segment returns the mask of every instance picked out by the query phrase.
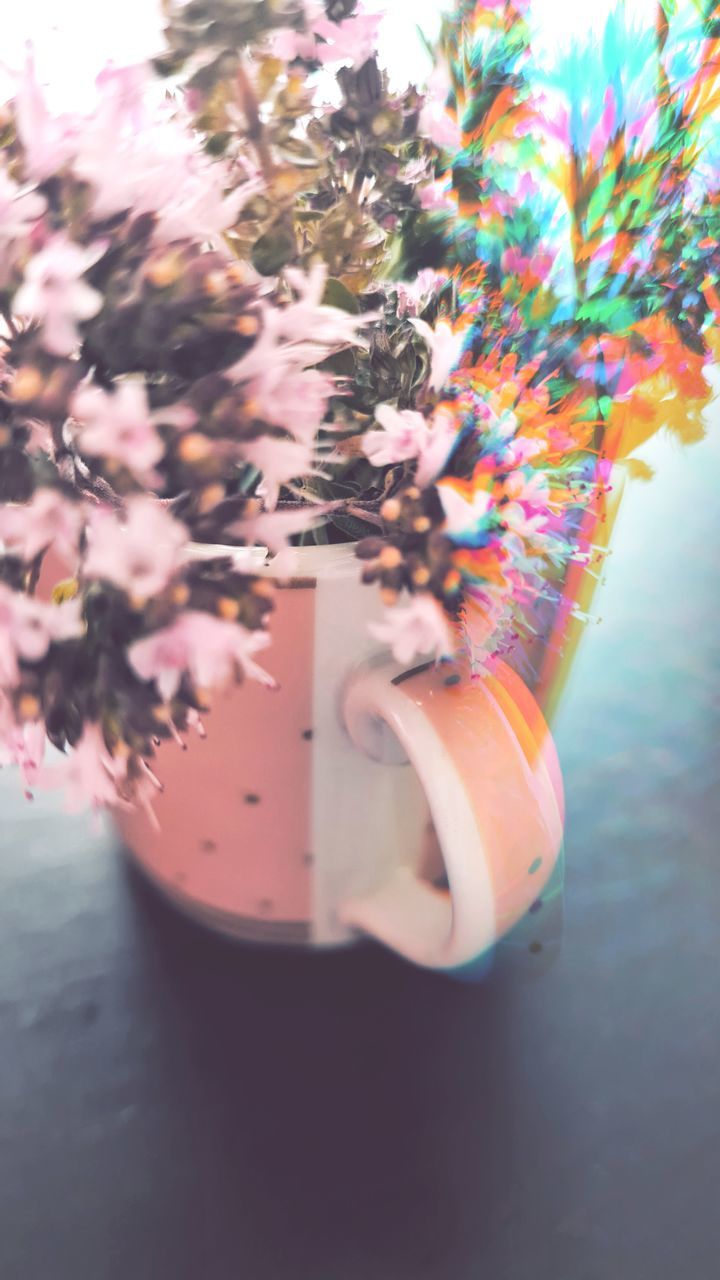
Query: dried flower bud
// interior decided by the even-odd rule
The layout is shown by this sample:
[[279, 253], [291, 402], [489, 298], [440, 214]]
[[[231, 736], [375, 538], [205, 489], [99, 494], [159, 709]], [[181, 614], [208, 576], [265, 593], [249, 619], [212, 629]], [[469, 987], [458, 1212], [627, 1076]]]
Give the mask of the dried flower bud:
[[44, 388], [44, 380], [39, 370], [33, 366], [21, 366], [18, 370], [12, 383], [11, 392], [12, 398], [18, 403], [23, 404], [30, 403], [39, 398]]

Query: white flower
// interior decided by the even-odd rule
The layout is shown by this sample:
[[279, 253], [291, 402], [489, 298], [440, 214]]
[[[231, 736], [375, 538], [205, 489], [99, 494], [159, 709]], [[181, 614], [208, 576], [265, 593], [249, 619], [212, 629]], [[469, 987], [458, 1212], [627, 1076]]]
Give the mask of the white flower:
[[380, 623], [369, 623], [369, 629], [375, 638], [389, 645], [397, 662], [403, 665], [409, 664], [416, 656], [432, 653], [436, 659], [452, 653], [454, 645], [449, 626], [441, 606], [430, 593], [421, 593], [413, 596], [407, 606], [395, 605], [385, 610], [385, 620]]
[[424, 339], [431, 351], [431, 386], [436, 392], [440, 392], [447, 381], [450, 374], [457, 366], [461, 358], [466, 336], [465, 331], [455, 331], [447, 320], [438, 321], [434, 329], [424, 320], [413, 317], [411, 323]]
[[492, 508], [492, 495], [484, 489], [478, 489], [473, 493], [471, 498], [467, 498], [451, 484], [445, 484], [441, 481], [437, 486], [438, 491], [446, 518], [444, 530], [451, 538], [459, 538], [474, 533]]

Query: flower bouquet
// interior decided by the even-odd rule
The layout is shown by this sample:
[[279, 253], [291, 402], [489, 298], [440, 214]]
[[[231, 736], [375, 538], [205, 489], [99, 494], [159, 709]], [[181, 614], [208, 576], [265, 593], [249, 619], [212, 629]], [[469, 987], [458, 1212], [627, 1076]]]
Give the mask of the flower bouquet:
[[[702, 11], [708, 54], [690, 83], [662, 83], [668, 124], [646, 127], [641, 153], [620, 156], [627, 120], [616, 102], [584, 140], [574, 137], [568, 160], [546, 158], [540, 125], [565, 126], [525, 80], [529, 37], [521, 4], [461, 6], [427, 91], [392, 92], [374, 53], [379, 19], [348, 0], [191, 0], [167, 5], [167, 45], [151, 67], [106, 68], [91, 115], [51, 111], [30, 61], [0, 119], [0, 739], [29, 787], [62, 785], [71, 808], [113, 806], [128, 843], [163, 888], [190, 910], [231, 933], [288, 940], [336, 942], [361, 927], [417, 961], [449, 967], [472, 959], [519, 919], [550, 875], [560, 842], [562, 799], [553, 749], [536, 703], [502, 658], [540, 630], [538, 601], [562, 599], [566, 566], [588, 563], [595, 526], [583, 522], [609, 484], [607, 464], [619, 451], [648, 381], [674, 376], [698, 389], [716, 295], [708, 272], [700, 288], [697, 258], [712, 239], [717, 199], [701, 184], [693, 201], [671, 199], [677, 174], [685, 192], [697, 171], [676, 137], [709, 111], [717, 15]], [[568, 191], [573, 274], [569, 288], [538, 174]], [[641, 177], [652, 132], [668, 212], [643, 233], [658, 189]], [[396, 772], [378, 763], [409, 757], [416, 769]]]

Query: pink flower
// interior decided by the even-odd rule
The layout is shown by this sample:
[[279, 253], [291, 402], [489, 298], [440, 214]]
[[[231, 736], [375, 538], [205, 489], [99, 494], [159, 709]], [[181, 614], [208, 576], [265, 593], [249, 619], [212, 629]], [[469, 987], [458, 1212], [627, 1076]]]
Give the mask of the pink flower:
[[[292, 398], [282, 385], [302, 372], [317, 364], [342, 347], [361, 342], [356, 330], [371, 319], [371, 315], [357, 315], [322, 303], [327, 273], [324, 264], [319, 264], [306, 276], [300, 269], [288, 268], [285, 273], [288, 281], [300, 296], [285, 306], [271, 306], [265, 301], [258, 307], [261, 324], [259, 337], [243, 357], [227, 370], [227, 375], [237, 382], [250, 382], [249, 396], [263, 406], [263, 412], [275, 413], [285, 427], [306, 439], [309, 427], [296, 428], [286, 419]], [[334, 379], [315, 371], [312, 378], [295, 383], [295, 389], [301, 386], [310, 393], [311, 405], [305, 412], [314, 417], [334, 388]], [[282, 406], [273, 410], [271, 404], [272, 397], [280, 397]], [[293, 418], [304, 411], [296, 403], [293, 407]]]
[[272, 56], [284, 62], [291, 62], [298, 58], [302, 58], [309, 61], [315, 58], [316, 44], [314, 34], [305, 32], [301, 33], [289, 28], [280, 28], [273, 32], [270, 48]]
[[242, 538], [249, 544], [258, 544], [277, 554], [284, 550], [290, 537], [308, 531], [322, 519], [326, 510], [325, 506], [318, 505], [297, 510], [287, 510], [264, 512], [253, 518], [239, 521], [229, 527], [228, 532], [231, 536]]
[[505, 489], [509, 497], [514, 500], [532, 505], [546, 507], [549, 501], [550, 494], [548, 476], [541, 470], [532, 470], [529, 475], [523, 471], [515, 470], [507, 478], [505, 482]]
[[81, 277], [97, 260], [103, 251], [103, 247], [84, 248], [68, 239], [64, 233], [59, 233], [29, 261], [25, 273], [24, 282], [15, 296], [14, 307], [16, 312], [39, 322], [43, 332], [43, 344], [50, 353], [60, 356], [71, 355], [79, 341], [78, 323], [89, 320], [99, 312], [103, 303], [102, 295], [90, 286]]
[[46, 656], [51, 643], [82, 634], [81, 601], [74, 600], [58, 605], [46, 604], [19, 592], [14, 592], [0, 583], [0, 686], [11, 688], [17, 684], [19, 677], [19, 661], [38, 662]]
[[118, 73], [101, 83], [102, 94], [94, 115], [83, 120], [74, 164], [75, 172], [89, 184], [92, 209], [96, 217], [103, 218], [132, 209], [135, 214], [152, 213], [157, 217], [152, 239], [163, 244], [179, 239], [216, 240], [234, 223], [243, 204], [261, 187], [257, 178], [243, 184], [232, 182], [225, 162], [212, 160], [198, 148], [189, 121], [178, 116], [177, 107], [154, 104], [141, 79], [123, 78], [127, 73]]
[[7, 285], [17, 248], [23, 246], [29, 235], [45, 212], [46, 203], [43, 197], [33, 190], [20, 188], [10, 179], [4, 169], [0, 169], [0, 285]]
[[429, 436], [429, 429], [425, 417], [419, 412], [412, 410], [399, 410], [388, 404], [383, 404], [376, 409], [375, 416], [383, 429], [370, 431], [363, 436], [362, 445], [364, 453], [375, 466], [384, 466], [416, 458], [421, 454]]
[[323, 262], [312, 266], [307, 275], [299, 268], [285, 268], [285, 278], [298, 295], [298, 300], [272, 312], [272, 320], [276, 333], [287, 340], [321, 344], [334, 348], [356, 343], [358, 339], [357, 329], [373, 317], [369, 314], [359, 315], [322, 303], [327, 277], [327, 268]]
[[395, 605], [385, 610], [385, 621], [378, 623], [369, 623], [369, 629], [375, 638], [389, 645], [397, 662], [406, 666], [419, 654], [433, 653], [436, 659], [453, 652], [454, 645], [444, 612], [435, 598], [428, 593], [413, 595], [407, 606]]
[[418, 123], [418, 130], [439, 148], [448, 151], [457, 151], [461, 145], [462, 135], [457, 120], [444, 109], [440, 108], [435, 104], [427, 105], [422, 109]]
[[443, 469], [457, 440], [458, 432], [458, 423], [452, 412], [441, 407], [436, 409], [431, 419], [429, 432], [419, 456], [416, 478], [417, 484], [423, 488], [429, 485]]
[[168, 702], [176, 692], [184, 672], [188, 671], [197, 687], [204, 688], [218, 688], [230, 681], [238, 667], [245, 677], [257, 680], [269, 687], [275, 687], [274, 679], [254, 661], [253, 655], [271, 643], [269, 634], [260, 630], [252, 631], [239, 624], [223, 620], [202, 611], [187, 610], [171, 625], [135, 642], [127, 652], [130, 664], [142, 680], [155, 680], [161, 697]]
[[23, 148], [23, 168], [29, 179], [36, 181], [43, 181], [58, 172], [72, 156], [78, 129], [78, 121], [69, 115], [53, 116], [46, 105], [43, 93], [36, 77], [33, 57], [28, 55], [14, 101], [19, 138]]
[[424, 339], [431, 351], [431, 372], [430, 385], [437, 393], [443, 388], [451, 373], [457, 366], [461, 358], [466, 336], [465, 332], [454, 330], [448, 320], [439, 320], [433, 329], [426, 321], [413, 317], [411, 322], [417, 331]]
[[361, 65], [371, 57], [376, 49], [379, 30], [382, 18], [381, 14], [359, 13], [337, 22], [324, 17], [314, 21], [313, 30], [325, 43], [316, 44], [315, 57], [325, 65], [341, 61]]
[[52, 455], [53, 447], [52, 432], [48, 424], [36, 419], [27, 419], [23, 425], [27, 427], [29, 434], [25, 447], [26, 451], [31, 454], [47, 454]]
[[66, 810], [71, 813], [77, 813], [89, 808], [98, 809], [118, 803], [118, 794], [116, 780], [118, 773], [118, 762], [108, 752], [100, 729], [96, 723], [86, 724], [80, 740], [60, 766], [45, 769], [40, 778], [41, 784], [53, 787], [64, 787]]
[[67, 501], [57, 490], [42, 488], [37, 490], [26, 504], [10, 504], [0, 507], [0, 538], [9, 552], [20, 557], [24, 562], [29, 562], [50, 545], [63, 561], [72, 562], [77, 555], [79, 538], [83, 520], [80, 506]]
[[446, 212], [454, 212], [457, 208], [457, 203], [448, 182], [425, 182], [420, 188], [420, 209], [426, 209], [430, 212], [436, 210]]
[[542, 441], [526, 437], [517, 436], [507, 444], [506, 457], [508, 465], [518, 467], [522, 466], [543, 451], [544, 446]]
[[[479, 0], [477, 7], [478, 11], [484, 9], [493, 11], [505, 7], [506, 0]], [[513, 7], [517, 12], [522, 13], [529, 7], [531, 0], [513, 0]]]
[[115, 121], [118, 126], [126, 122], [133, 128], [140, 130], [144, 121], [146, 99], [149, 82], [148, 66], [144, 64], [117, 66], [110, 61], [98, 74], [95, 81], [100, 99], [100, 110], [95, 115], [102, 113]]
[[462, 133], [457, 120], [449, 112], [446, 106], [450, 93], [451, 85], [447, 69], [442, 63], [438, 63], [427, 81], [427, 95], [418, 122], [418, 132], [428, 138], [439, 148], [450, 151], [458, 151], [462, 142]]
[[329, 400], [335, 389], [335, 381], [331, 376], [314, 369], [305, 370], [289, 368], [280, 359], [265, 368], [261, 376], [257, 377], [249, 384], [247, 391], [253, 406], [253, 415], [270, 424], [285, 428], [299, 440], [308, 444], [314, 439], [326, 414]]
[[100, 387], [87, 384], [79, 388], [73, 397], [72, 414], [80, 422], [79, 439], [80, 449], [86, 454], [114, 459], [120, 462], [142, 479], [147, 478], [164, 453], [164, 445], [156, 430], [144, 386], [138, 382], [127, 381], [118, 385], [112, 394], [105, 393]]
[[261, 437], [242, 445], [243, 458], [263, 473], [262, 495], [268, 508], [272, 510], [277, 504], [281, 487], [292, 480], [300, 478], [312, 470], [314, 458], [312, 446], [306, 443], [268, 437]]
[[187, 544], [187, 529], [148, 494], [127, 499], [125, 521], [106, 508], [91, 511], [88, 533], [88, 549], [82, 569], [84, 577], [105, 580], [125, 591], [134, 599], [143, 601], [162, 591], [183, 563], [183, 552]]
[[196, 162], [172, 197], [158, 206], [154, 240], [167, 243], [182, 239], [219, 242], [226, 231], [234, 225], [244, 205], [264, 187], [261, 178], [254, 178], [227, 191], [231, 179], [223, 166], [218, 162], [200, 164]]
[[4, 698], [0, 703], [0, 765], [9, 764], [18, 768], [28, 789], [33, 787], [38, 780], [41, 771], [47, 739], [45, 723], [41, 720], [30, 721], [20, 724], [16, 723], [9, 703]]
[[374, 466], [390, 465], [415, 458], [419, 460], [416, 475], [417, 483], [422, 487], [427, 486], [442, 469], [457, 438], [457, 424], [453, 414], [445, 410], [438, 410], [429, 421], [419, 412], [412, 410], [398, 410], [389, 405], [380, 405], [376, 411], [376, 418], [385, 430], [367, 432], [363, 438], [363, 450]]
[[417, 316], [440, 291], [447, 282], [449, 278], [447, 274], [430, 268], [425, 268], [420, 271], [413, 281], [398, 281], [393, 283], [393, 288], [397, 294], [398, 302], [398, 315], [402, 317], [409, 315]]
[[297, 58], [319, 61], [325, 65], [342, 61], [356, 65], [364, 63], [375, 51], [381, 16], [376, 14], [357, 14], [337, 22], [328, 19], [319, 8], [314, 16], [308, 15], [309, 31], [299, 33], [291, 28], [282, 28], [274, 32], [271, 41], [271, 50], [274, 57], [289, 63]]

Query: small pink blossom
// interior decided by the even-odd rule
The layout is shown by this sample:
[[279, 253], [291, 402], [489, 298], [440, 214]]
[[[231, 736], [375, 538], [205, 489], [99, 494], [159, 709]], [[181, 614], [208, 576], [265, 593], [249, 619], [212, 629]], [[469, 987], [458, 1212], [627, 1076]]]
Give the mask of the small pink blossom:
[[509, 474], [505, 482], [505, 491], [512, 500], [536, 506], [546, 507], [549, 501], [550, 493], [548, 477], [543, 471], [533, 470], [529, 474], [518, 469]]
[[272, 56], [284, 62], [291, 62], [298, 58], [309, 61], [314, 60], [316, 48], [315, 35], [311, 32], [298, 32], [291, 28], [279, 28], [274, 31], [270, 44], [270, 48]]
[[53, 446], [52, 432], [47, 423], [36, 419], [26, 419], [23, 424], [27, 429], [29, 433], [25, 446], [26, 451], [30, 454], [43, 454], [52, 456]]
[[[287, 269], [288, 282], [301, 294], [298, 299], [283, 307], [271, 306], [263, 301], [258, 309], [261, 325], [259, 337], [243, 357], [227, 370], [227, 375], [239, 383], [252, 382], [251, 397], [266, 401], [280, 388], [283, 381], [319, 363], [340, 348], [361, 342], [357, 330], [370, 319], [369, 315], [356, 315], [319, 302], [324, 290], [327, 269], [321, 265], [306, 276], [301, 270]], [[326, 380], [322, 385], [316, 377], [313, 397], [316, 401], [320, 390], [329, 392], [333, 382]]]
[[380, 623], [370, 623], [369, 628], [373, 636], [390, 647], [397, 662], [403, 665], [409, 664], [417, 655], [431, 653], [438, 659], [453, 652], [454, 644], [443, 609], [429, 592], [413, 595], [407, 606], [395, 605], [385, 610], [385, 620]]
[[11, 180], [4, 169], [0, 168], [0, 285], [7, 284], [18, 248], [23, 246], [31, 232], [36, 226], [46, 210], [46, 200], [37, 192], [31, 189], [22, 189]]
[[132, 127], [139, 130], [143, 126], [145, 116], [147, 92], [149, 85], [149, 67], [143, 63], [119, 66], [109, 61], [98, 74], [95, 81], [100, 99], [100, 110], [96, 115], [101, 113], [113, 120], [120, 126], [126, 122]]
[[138, 382], [127, 381], [118, 385], [111, 395], [98, 387], [86, 384], [78, 389], [72, 400], [72, 413], [79, 423], [79, 443], [81, 451], [88, 455], [110, 458], [120, 462], [141, 479], [147, 478], [164, 453], [164, 445], [156, 430], [144, 386]]
[[17, 313], [37, 321], [42, 326], [43, 344], [50, 353], [59, 356], [71, 355], [79, 343], [78, 323], [89, 320], [99, 312], [103, 303], [102, 295], [88, 284], [82, 277], [104, 251], [103, 247], [84, 248], [73, 242], [63, 233], [59, 233], [28, 262], [23, 283], [15, 296], [14, 307]]
[[73, 156], [79, 125], [77, 118], [69, 115], [54, 115], [47, 106], [44, 95], [36, 76], [33, 58], [29, 53], [14, 99], [19, 138], [23, 148], [23, 168], [29, 179], [36, 181], [44, 181], [59, 171]]
[[211, 159], [197, 148], [189, 122], [166, 104], [155, 104], [140, 81], [124, 83], [121, 72], [105, 84], [95, 113], [82, 121], [74, 162], [75, 172], [89, 184], [93, 214], [101, 219], [126, 211], [155, 214], [154, 242], [164, 244], [187, 238], [202, 241], [218, 241], [237, 218], [241, 207], [261, 187], [257, 176], [244, 184], [233, 183], [224, 161]]
[[419, 190], [420, 205], [423, 210], [430, 211], [454, 212], [457, 208], [457, 202], [447, 181], [433, 181], [422, 185]]
[[310, 61], [318, 61], [325, 65], [347, 61], [355, 65], [364, 63], [375, 51], [381, 19], [381, 15], [375, 14], [359, 13], [337, 22], [328, 19], [323, 11], [318, 9], [317, 13], [308, 19], [308, 31], [298, 32], [290, 28], [280, 28], [274, 32], [271, 41], [271, 51], [274, 57], [286, 62], [300, 58]]
[[218, 162], [195, 164], [173, 197], [158, 207], [156, 226], [153, 237], [155, 241], [166, 243], [181, 239], [220, 242], [224, 233], [234, 225], [244, 205], [264, 187], [259, 177], [227, 190], [230, 179], [223, 166]]
[[29, 789], [37, 783], [41, 772], [47, 740], [45, 723], [41, 720], [29, 721], [22, 724], [16, 723], [10, 704], [3, 697], [0, 701], [0, 765], [8, 764], [19, 768], [25, 784]]
[[421, 135], [427, 137], [439, 148], [450, 151], [458, 151], [462, 142], [462, 133], [457, 120], [448, 110], [446, 105], [450, 94], [451, 86], [447, 67], [439, 62], [428, 79], [426, 101], [421, 111], [418, 123], [418, 130]]
[[[484, 9], [492, 11], [505, 8], [506, 4], [506, 0], [479, 0], [477, 7], [480, 10]], [[513, 0], [513, 6], [516, 11], [521, 14], [526, 11], [529, 7], [531, 0]]]
[[454, 329], [448, 320], [439, 320], [433, 329], [426, 321], [412, 317], [411, 322], [419, 334], [423, 337], [431, 352], [431, 386], [437, 392], [441, 391], [448, 379], [450, 374], [459, 364], [466, 338], [465, 331]]
[[278, 510], [262, 513], [255, 517], [237, 522], [229, 527], [228, 532], [231, 536], [242, 538], [249, 544], [258, 544], [277, 554], [284, 550], [290, 537], [308, 531], [321, 521], [326, 510], [325, 506], [320, 505], [311, 507], [306, 506], [297, 510]]
[[313, 30], [325, 43], [316, 44], [315, 57], [325, 65], [341, 61], [360, 66], [375, 53], [382, 15], [370, 13], [358, 13], [338, 22], [322, 17], [314, 22]]
[[74, 600], [58, 605], [44, 603], [0, 584], [0, 687], [11, 688], [17, 684], [19, 677], [19, 661], [38, 662], [45, 657], [52, 642], [65, 640], [81, 634], [83, 630], [80, 601]]
[[376, 411], [376, 418], [385, 430], [366, 432], [362, 441], [364, 453], [375, 466], [389, 465], [417, 458], [416, 481], [422, 487], [427, 486], [442, 469], [457, 439], [457, 423], [453, 414], [445, 409], [438, 409], [430, 420], [415, 410], [398, 410], [389, 405], [380, 405]]
[[439, 108], [435, 103], [422, 109], [418, 123], [418, 131], [440, 149], [453, 152], [459, 149], [462, 141], [462, 136], [460, 128], [456, 120], [445, 109]]
[[414, 410], [399, 410], [388, 404], [383, 404], [376, 409], [375, 416], [383, 429], [369, 431], [363, 436], [362, 443], [363, 450], [374, 466], [385, 466], [416, 458], [421, 454], [429, 436], [429, 429], [425, 416]]
[[542, 441], [527, 437], [517, 436], [507, 444], [506, 457], [508, 465], [516, 467], [521, 467], [542, 452], [545, 446]]
[[430, 421], [430, 429], [419, 456], [416, 477], [417, 484], [423, 488], [429, 485], [443, 469], [457, 441], [458, 435], [458, 423], [454, 413], [440, 405], [435, 411]]
[[187, 529], [161, 506], [157, 500], [147, 495], [128, 498], [124, 520], [107, 508], [93, 510], [90, 515], [87, 553], [81, 570], [85, 577], [105, 580], [126, 591], [131, 597], [143, 601], [161, 592], [183, 563], [183, 552], [187, 544]]
[[277, 504], [281, 487], [293, 480], [300, 478], [312, 470], [314, 459], [312, 444], [297, 441], [278, 439], [264, 436], [243, 444], [242, 451], [244, 459], [261, 471], [263, 477], [262, 492], [267, 508], [272, 510]]
[[82, 737], [60, 765], [43, 770], [40, 777], [40, 785], [64, 788], [66, 812], [79, 813], [88, 808], [99, 809], [117, 804], [119, 800], [116, 779], [118, 772], [118, 763], [108, 752], [99, 726], [92, 722], [85, 726]]
[[446, 273], [437, 271], [431, 268], [425, 268], [419, 272], [413, 281], [397, 281], [392, 286], [398, 297], [398, 313], [399, 317], [416, 316], [436, 297], [447, 282], [449, 278]]
[[129, 662], [142, 680], [154, 680], [163, 699], [168, 702], [176, 692], [184, 672], [188, 671], [197, 687], [218, 688], [230, 681], [238, 666], [246, 678], [255, 679], [269, 687], [275, 687], [275, 680], [254, 661], [254, 655], [270, 643], [269, 633], [259, 630], [252, 631], [237, 623], [223, 620], [202, 611], [187, 610], [171, 625], [135, 642], [128, 651]]
[[298, 296], [297, 300], [273, 312], [277, 335], [288, 340], [296, 340], [336, 347], [357, 343], [358, 337], [357, 330], [374, 316], [356, 314], [322, 303], [327, 279], [327, 266], [323, 263], [317, 263], [306, 274], [299, 268], [286, 268], [285, 277]]
[[76, 557], [83, 520], [80, 506], [67, 500], [58, 491], [48, 488], [37, 489], [31, 498], [26, 504], [8, 504], [0, 507], [0, 537], [8, 552], [19, 557], [26, 562], [30, 562], [50, 545], [63, 561], [72, 562]]
[[314, 439], [326, 414], [329, 400], [335, 389], [335, 381], [331, 376], [314, 369], [290, 369], [280, 360], [265, 368], [261, 376], [256, 377], [248, 386], [247, 391], [253, 406], [253, 415], [269, 424], [285, 428], [299, 440], [308, 443]]

